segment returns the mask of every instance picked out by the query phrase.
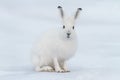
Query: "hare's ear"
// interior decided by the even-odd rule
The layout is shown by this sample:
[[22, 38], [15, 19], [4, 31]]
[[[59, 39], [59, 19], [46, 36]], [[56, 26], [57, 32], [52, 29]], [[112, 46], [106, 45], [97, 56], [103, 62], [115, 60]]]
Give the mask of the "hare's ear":
[[76, 20], [79, 15], [80, 11], [82, 11], [82, 8], [78, 8], [74, 16], [74, 20], [75, 18]]
[[56, 7], [59, 9], [61, 17], [64, 18], [64, 14], [63, 10], [61, 6]]

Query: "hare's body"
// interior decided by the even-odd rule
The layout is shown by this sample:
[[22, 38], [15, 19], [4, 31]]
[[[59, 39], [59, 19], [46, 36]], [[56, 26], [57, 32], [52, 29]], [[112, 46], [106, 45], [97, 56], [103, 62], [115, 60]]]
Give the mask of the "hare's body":
[[69, 39], [65, 38], [67, 39], [62, 38], [60, 34], [58, 33], [61, 31], [56, 31], [52, 30], [52, 32], [49, 32], [46, 34], [44, 36], [37, 44], [35, 48], [33, 50], [33, 54], [34, 52], [33, 57], [34, 55], [33, 60], [33, 64], [40, 67], [45, 66], [49, 66], [53, 67], [54, 65], [54, 58], [58, 58], [56, 59], [60, 62], [58, 63], [65, 63], [63, 62], [69, 59], [69, 58], [73, 57], [74, 53], [75, 54], [77, 47], [77, 40], [76, 38], [72, 39]]
[[34, 69], [37, 71], [49, 71], [64, 72], [68, 72], [68, 70], [66, 66], [65, 61], [74, 56], [75, 53], [77, 49], [77, 39], [76, 34], [74, 28], [74, 21], [77, 17], [80, 9], [81, 10], [81, 8], [80, 8], [79, 7], [74, 17], [66, 18], [64, 16], [63, 12], [62, 7], [59, 6], [58, 9], [60, 9], [61, 16], [63, 20], [63, 27], [59, 29], [52, 29], [50, 32], [50, 30], [45, 34], [41, 36], [43, 36], [35, 46], [33, 49], [32, 61], [36, 68]]

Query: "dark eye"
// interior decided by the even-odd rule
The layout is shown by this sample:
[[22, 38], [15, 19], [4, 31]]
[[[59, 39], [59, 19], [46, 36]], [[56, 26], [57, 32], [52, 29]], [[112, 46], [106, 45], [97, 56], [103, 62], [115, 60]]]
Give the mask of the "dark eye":
[[63, 25], [63, 30], [65, 27], [65, 25]]
[[72, 28], [74, 29], [74, 25]]

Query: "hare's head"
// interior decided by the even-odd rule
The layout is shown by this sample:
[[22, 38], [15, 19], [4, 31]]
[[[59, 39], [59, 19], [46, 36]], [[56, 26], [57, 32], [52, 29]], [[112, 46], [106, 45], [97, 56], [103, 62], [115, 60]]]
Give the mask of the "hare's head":
[[82, 9], [83, 8], [78, 8], [75, 14], [73, 15], [75, 16], [67, 17], [66, 17], [63, 10], [61, 6], [58, 6], [58, 8], [60, 12], [61, 17], [63, 22], [63, 25], [61, 25], [62, 31], [63, 34], [61, 34], [65, 37], [64, 38], [70, 39], [76, 36], [75, 33], [75, 21], [78, 17], [79, 14]]

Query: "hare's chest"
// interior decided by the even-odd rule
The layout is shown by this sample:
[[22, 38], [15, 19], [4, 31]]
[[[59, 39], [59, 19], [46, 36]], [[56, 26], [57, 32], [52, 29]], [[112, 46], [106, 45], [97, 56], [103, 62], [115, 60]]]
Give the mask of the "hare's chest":
[[73, 56], [76, 52], [77, 46], [76, 42], [61, 42], [57, 44], [55, 50], [56, 48], [55, 53], [58, 58], [67, 59], [68, 59]]

